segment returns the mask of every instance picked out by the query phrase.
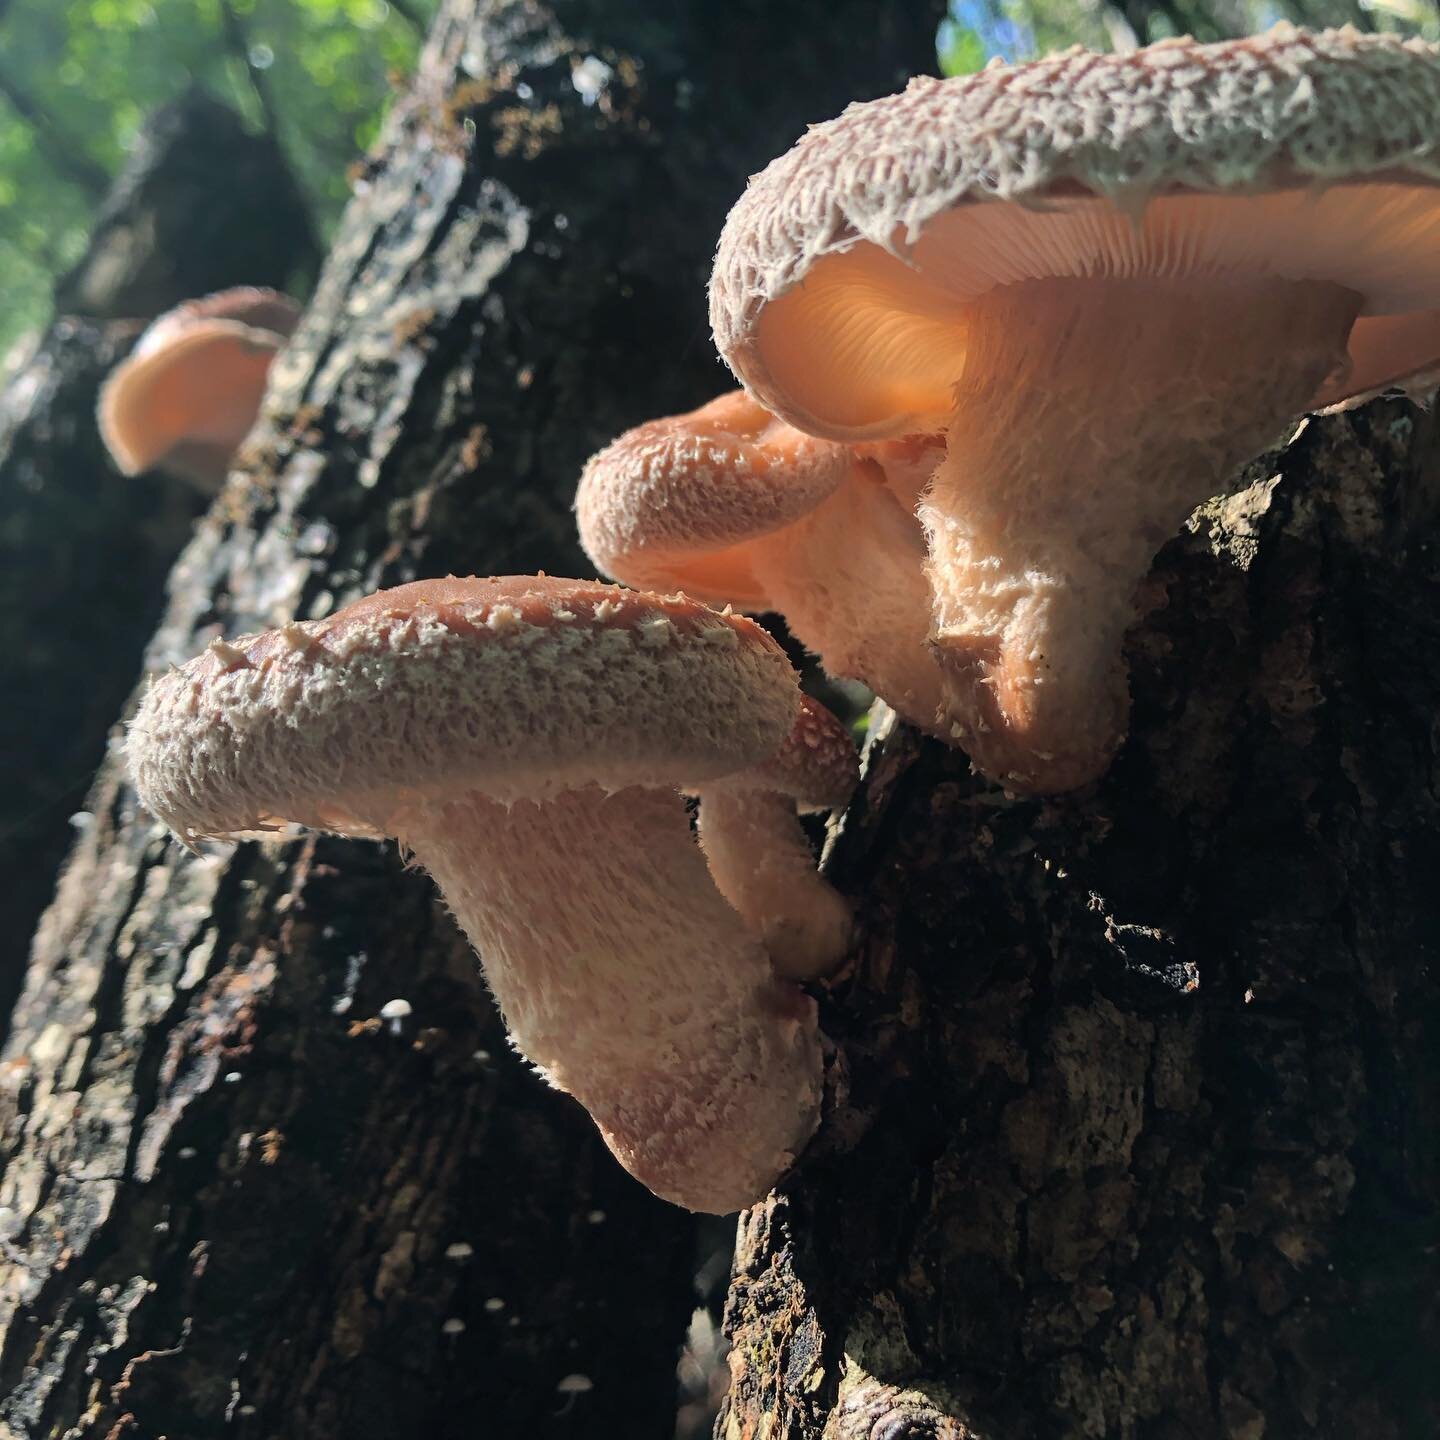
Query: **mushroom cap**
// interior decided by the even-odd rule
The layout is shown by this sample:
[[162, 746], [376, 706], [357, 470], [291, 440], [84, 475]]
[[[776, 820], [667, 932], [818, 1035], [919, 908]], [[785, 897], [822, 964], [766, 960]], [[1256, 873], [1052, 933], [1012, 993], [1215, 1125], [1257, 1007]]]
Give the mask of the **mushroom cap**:
[[273, 358], [294, 329], [300, 311], [293, 301], [277, 292], [242, 286], [188, 302], [158, 318], [141, 337], [131, 355], [111, 373], [102, 389], [97, 417], [105, 443], [123, 474], [137, 474], [189, 448], [199, 455], [227, 458], [253, 425]]
[[814, 438], [777, 419], [742, 390], [722, 395], [689, 414], [650, 421], [625, 433], [587, 462], [575, 499], [581, 545], [600, 570], [642, 587], [679, 586], [709, 603], [733, 603], [751, 611], [770, 608], [769, 596], [746, 551], [751, 541], [789, 526], [817, 506], [843, 482], [854, 459], [845, 447]]
[[848, 441], [927, 431], [944, 424], [965, 345], [965, 304], [998, 286], [1047, 277], [1159, 275], [1223, 280], [1227, 274], [1329, 282], [1359, 292], [1363, 305], [1351, 337], [1349, 370], [1322, 385], [1314, 404], [1329, 404], [1427, 372], [1440, 358], [1440, 52], [1424, 42], [1342, 29], [1311, 34], [1283, 24], [1258, 37], [1206, 46], [1184, 38], [1118, 56], [1070, 52], [1015, 68], [996, 63], [979, 74], [945, 80], [916, 78], [903, 93], [852, 107], [815, 128], [753, 180], [724, 225], [711, 286], [711, 319], [718, 348], [750, 391], [776, 414], [811, 433]]
[[858, 755], [849, 731], [827, 707], [805, 694], [790, 732], [781, 747], [763, 762], [726, 780], [727, 789], [769, 790], [791, 799], [800, 810], [839, 810], [847, 804], [858, 781]]
[[131, 725], [127, 746], [132, 775], [144, 805], [185, 839], [272, 827], [282, 819], [348, 834], [384, 835], [407, 805], [474, 790], [506, 803], [593, 783], [605, 787], [685, 785], [753, 766], [778, 750], [791, 728], [799, 702], [797, 681], [780, 647], [752, 621], [716, 613], [688, 599], [632, 592], [597, 583], [524, 576], [421, 581], [371, 595], [327, 618], [221, 643], [154, 682]]
[[176, 334], [207, 320], [229, 321], [287, 339], [295, 332], [301, 313], [298, 303], [283, 293], [264, 287], [242, 286], [233, 287], [181, 303], [155, 319], [144, 331], [131, 356], [142, 356], [162, 347]]

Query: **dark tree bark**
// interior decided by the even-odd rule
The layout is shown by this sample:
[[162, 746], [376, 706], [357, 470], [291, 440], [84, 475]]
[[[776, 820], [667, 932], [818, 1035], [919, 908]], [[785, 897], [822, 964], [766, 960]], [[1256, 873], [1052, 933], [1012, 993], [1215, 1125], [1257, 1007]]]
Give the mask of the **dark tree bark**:
[[1234, 497], [1212, 503], [1159, 559], [1149, 586], [1160, 607], [1130, 638], [1135, 713], [1129, 746], [1095, 793], [1049, 803], [1009, 800], [967, 773], [965, 758], [898, 729], [872, 747], [866, 792], [844, 821], [832, 873], [858, 896], [864, 935], [854, 970], [834, 985], [821, 1021], [839, 1044], [835, 1106], [798, 1179], [744, 1219], [729, 1306], [734, 1384], [719, 1436], [843, 1440], [913, 1437], [1420, 1437], [1440, 1433], [1436, 1298], [1440, 1067], [1437, 715], [1440, 711], [1440, 440], [1434, 415], [1388, 400], [1349, 415], [1312, 421]]
[[146, 319], [188, 298], [231, 284], [284, 284], [313, 267], [309, 226], [285, 162], [272, 143], [247, 135], [231, 112], [198, 94], [158, 111], [141, 130], [133, 155], [101, 210], [86, 258], [57, 289], [60, 317], [8, 374], [0, 404], [0, 663], [8, 694], [0, 713], [0, 947], [0, 1036], [19, 989], [30, 940], [72, 836], [68, 816], [79, 812], [118, 712], [140, 673], [143, 650], [162, 612], [163, 582], [203, 506], [198, 494], [165, 475], [119, 476], [109, 461], [94, 422], [99, 388], [107, 372], [126, 355]]
[[[385, 847], [316, 839], [187, 857], [142, 814], [111, 763], [86, 805], [92, 816], [41, 930], [3, 1067], [5, 1175], [0, 1187], [0, 1429], [30, 1437], [385, 1436], [669, 1436], [674, 1418], [673, 1364], [690, 1306], [690, 1219], [648, 1196], [614, 1166], [576, 1106], [541, 1087], [509, 1053], [469, 955], [426, 882]], [[719, 223], [749, 172], [850, 98], [885, 92], [931, 62], [939, 6], [878, 7], [856, 0], [732, 4], [723, 16], [649, 0], [448, 0], [417, 79], [364, 168], [308, 317], [273, 373], [268, 422], [171, 577], [171, 607], [151, 650], [155, 664], [189, 655], [210, 636], [325, 612], [361, 591], [423, 573], [581, 568], [568, 509], [581, 462], [594, 447], [643, 416], [690, 405], [726, 384], [705, 335], [703, 284]], [[377, 1016], [397, 996], [414, 1007], [396, 1031]]]
[[248, 134], [232, 111], [197, 89], [151, 115], [138, 136], [130, 157], [96, 216], [85, 257], [56, 287], [56, 309], [59, 314], [118, 319], [155, 316], [183, 300], [240, 283], [304, 292], [319, 260], [307, 209], [284, 157], [273, 137]]

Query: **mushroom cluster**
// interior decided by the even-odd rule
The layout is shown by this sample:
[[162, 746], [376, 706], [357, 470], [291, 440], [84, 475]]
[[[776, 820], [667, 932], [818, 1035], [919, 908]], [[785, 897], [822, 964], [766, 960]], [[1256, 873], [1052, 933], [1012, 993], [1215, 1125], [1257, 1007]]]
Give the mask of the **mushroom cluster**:
[[626, 433], [587, 462], [575, 506], [582, 548], [602, 572], [637, 587], [678, 586], [710, 603], [783, 613], [793, 634], [819, 657], [830, 674], [863, 681], [912, 723], [933, 730], [942, 704], [937, 671], [928, 651], [929, 591], [923, 573], [926, 545], [914, 511], [920, 491], [943, 454], [943, 437], [916, 437], [858, 446], [815, 438], [778, 419], [744, 392], [735, 390], [686, 415], [649, 422]]
[[[142, 802], [185, 840], [271, 829], [285, 820], [348, 835], [395, 836], [431, 874], [480, 957], [515, 1044], [551, 1082], [587, 1107], [619, 1161], [657, 1194], [693, 1209], [722, 1213], [755, 1202], [790, 1164], [819, 1118], [821, 1059], [814, 1002], [785, 976], [814, 975], [841, 958], [850, 926], [844, 902], [815, 874], [794, 807], [843, 805], [857, 777], [854, 750], [839, 723], [802, 697], [783, 651], [753, 622], [687, 600], [547, 577], [450, 578], [383, 590], [326, 618], [220, 643], [153, 683], [128, 733], [128, 760]], [[704, 852], [692, 838], [684, 791], [700, 794]]]
[[[755, 401], [798, 433], [854, 452], [916, 436], [945, 436], [915, 510], [924, 543], [925, 643], [933, 659], [940, 728], [985, 772], [1017, 792], [1061, 792], [1101, 774], [1127, 731], [1129, 700], [1122, 646], [1151, 559], [1191, 512], [1298, 415], [1396, 386], [1434, 385], [1440, 352], [1440, 48], [1347, 29], [1310, 34], [1283, 24], [1256, 38], [1210, 45], [1175, 39], [1125, 55], [1068, 54], [944, 81], [916, 78], [903, 93], [847, 109], [756, 176], [724, 225], [710, 291], [716, 345]], [[687, 500], [663, 542], [669, 553], [714, 539]], [[913, 660], [913, 626], [896, 626], [896, 651]], [[596, 547], [598, 562], [624, 577], [627, 558]], [[862, 675], [891, 699], [872, 659]], [[655, 510], [654, 480], [634, 488]]]
[[[710, 290], [716, 344], [747, 390], [626, 434], [588, 464], [576, 503], [583, 544], [601, 569], [638, 587], [682, 587], [707, 601], [541, 577], [428, 580], [368, 597], [329, 617], [223, 643], [153, 684], [129, 733], [128, 756], [142, 801], [186, 840], [273, 828], [284, 819], [349, 835], [395, 835], [431, 873], [478, 952], [516, 1045], [553, 1083], [585, 1104], [620, 1162], [660, 1196], [721, 1213], [754, 1202], [788, 1166], [818, 1123], [822, 1068], [814, 1002], [795, 983], [824, 973], [846, 950], [850, 911], [815, 870], [795, 808], [843, 806], [856, 779], [846, 732], [808, 700], [774, 640], [727, 607], [780, 611], [834, 673], [862, 678], [910, 720], [964, 747], [979, 768], [1015, 791], [1062, 792], [1101, 774], [1129, 724], [1122, 641], [1152, 556], [1197, 505], [1299, 413], [1440, 375], [1440, 48], [1388, 37], [1284, 28], [1221, 46], [1174, 40], [1120, 57], [1079, 53], [911, 87], [819, 125], [753, 181], [725, 224]], [[285, 302], [264, 292], [226, 292], [159, 320], [106, 388], [100, 421], [124, 469], [164, 464], [212, 484], [253, 419], [265, 368], [287, 329]], [[686, 795], [699, 797], [699, 843], [692, 837]], [[210, 346], [220, 370], [193, 363]]]
[[287, 297], [269, 289], [238, 287], [189, 301], [161, 316], [145, 330], [130, 355], [111, 374], [102, 388], [97, 417], [104, 442], [121, 473], [132, 475], [157, 467], [212, 494], [227, 475], [230, 459], [253, 425], [260, 407], [271, 363], [297, 325], [300, 308]]

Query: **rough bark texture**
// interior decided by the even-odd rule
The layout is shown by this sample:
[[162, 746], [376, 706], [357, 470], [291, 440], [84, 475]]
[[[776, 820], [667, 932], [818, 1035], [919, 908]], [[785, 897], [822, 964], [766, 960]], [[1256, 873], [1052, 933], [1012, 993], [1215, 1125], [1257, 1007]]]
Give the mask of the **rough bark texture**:
[[[5, 1175], [0, 1187], [0, 1435], [109, 1437], [500, 1435], [668, 1436], [674, 1423], [673, 1361], [691, 1304], [689, 1218], [642, 1193], [609, 1159], [576, 1106], [541, 1087], [507, 1050], [470, 958], [423, 876], [404, 871], [392, 849], [331, 840], [241, 846], [199, 860], [185, 855], [137, 810], [111, 765], [86, 805], [92, 816], [42, 928], [3, 1067]], [[151, 651], [155, 664], [190, 654], [212, 635], [324, 612], [363, 590], [423, 573], [580, 568], [568, 508], [581, 461], [593, 448], [644, 415], [687, 407], [725, 384], [705, 336], [703, 282], [721, 217], [748, 173], [850, 97], [880, 93], [931, 62], [938, 6], [879, 7], [853, 0], [728, 5], [724, 13], [651, 1], [451, 2], [444, 6], [415, 87], [366, 166], [308, 316], [272, 375], [272, 401], [239, 470], [171, 577], [171, 609]], [[395, 996], [414, 1008], [395, 1033], [376, 1016]]]
[[[0, 1036], [19, 988], [31, 937], [72, 837], [68, 816], [80, 810], [117, 714], [140, 672], [143, 650], [162, 612], [163, 582], [203, 505], [190, 488], [162, 475], [121, 478], [107, 459], [94, 418], [102, 378], [128, 351], [146, 320], [183, 300], [232, 283], [283, 284], [313, 265], [307, 221], [282, 156], [270, 142], [247, 135], [232, 112], [197, 94], [156, 113], [141, 131], [134, 152], [101, 212], [87, 257], [57, 289], [59, 318], [25, 356], [17, 356], [0, 397], [0, 656], [9, 698], [0, 711], [0, 947]], [[75, 318], [79, 315], [115, 317], [113, 324]]]
[[968, 773], [963, 757], [898, 729], [871, 749], [867, 786], [835, 846], [833, 876], [859, 896], [864, 937], [855, 970], [834, 985], [822, 1020], [839, 1045], [835, 1110], [796, 1182], [744, 1219], [728, 1311], [733, 1389], [717, 1434], [836, 1440], [1040, 1436], [1416, 1437], [1440, 1432], [1436, 1297], [1440, 1039], [1437, 999], [1440, 695], [1440, 437], [1433, 414], [1388, 400], [1349, 415], [1312, 421], [1234, 497], [1212, 503], [1160, 558], [1149, 584], [1159, 609], [1131, 635], [1134, 731], [1122, 758], [1095, 792], [1053, 803], [1009, 801]]

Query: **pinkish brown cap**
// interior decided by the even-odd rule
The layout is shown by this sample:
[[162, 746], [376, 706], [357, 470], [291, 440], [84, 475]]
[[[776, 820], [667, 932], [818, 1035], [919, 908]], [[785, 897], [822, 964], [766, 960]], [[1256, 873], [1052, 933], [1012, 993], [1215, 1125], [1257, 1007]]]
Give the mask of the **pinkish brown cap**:
[[272, 361], [294, 328], [300, 311], [293, 301], [273, 291], [241, 286], [189, 302], [159, 318], [146, 331], [129, 357], [112, 372], [101, 393], [98, 417], [103, 438], [122, 473], [133, 474], [158, 466], [211, 490], [223, 480], [231, 456], [255, 421]]
[[739, 616], [723, 616], [687, 599], [642, 594], [599, 583], [524, 576], [420, 581], [369, 596], [328, 617], [226, 642], [154, 682], [131, 728], [128, 748], [135, 782], [146, 805], [185, 839], [261, 829], [285, 820], [348, 834], [386, 834], [389, 816], [420, 797], [473, 789], [500, 801], [541, 797], [577, 785], [680, 785], [743, 769], [777, 751], [790, 729], [799, 692], [784, 653], [759, 626]]
[[228, 320], [287, 339], [294, 333], [300, 318], [300, 307], [291, 297], [269, 288], [239, 285], [180, 304], [153, 322], [137, 346], [137, 351], [163, 344], [168, 333], [202, 320]]
[[1073, 51], [1017, 68], [995, 63], [979, 74], [945, 80], [915, 79], [904, 93], [856, 106], [810, 132], [754, 179], [724, 225], [710, 291], [716, 345], [749, 390], [773, 412], [810, 433], [848, 441], [941, 428], [951, 412], [952, 384], [966, 359], [966, 305], [995, 288], [1056, 277], [1225, 276], [1329, 282], [1361, 296], [1345, 367], [1310, 396], [1316, 408], [1429, 372], [1440, 357], [1440, 53], [1424, 42], [1345, 29], [1310, 34], [1282, 24], [1257, 37], [1207, 46], [1185, 38], [1114, 56]]
[[582, 546], [598, 568], [629, 585], [676, 585], [710, 603], [781, 612], [795, 637], [820, 656], [829, 672], [867, 683], [915, 724], [935, 729], [939, 682], [924, 642], [929, 626], [928, 590], [921, 574], [925, 544], [915, 513], [921, 491], [944, 453], [942, 436], [912, 437], [854, 448], [808, 438], [737, 390], [689, 414], [652, 421], [621, 437], [587, 463], [576, 502]]
[[849, 731], [830, 710], [810, 696], [804, 695], [789, 734], [780, 749], [763, 762], [728, 778], [725, 783], [732, 788], [767, 791], [784, 796], [801, 812], [843, 809], [853, 793], [859, 776], [856, 745]]
[[792, 525], [832, 494], [848, 475], [854, 458], [846, 447], [815, 439], [778, 420], [741, 390], [724, 394], [689, 414], [650, 421], [623, 435], [587, 462], [575, 500], [581, 547], [602, 572], [641, 588], [679, 587], [705, 601], [755, 610], [770, 609], [765, 581], [755, 573], [753, 542]]

